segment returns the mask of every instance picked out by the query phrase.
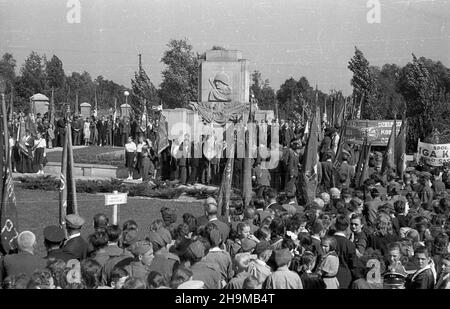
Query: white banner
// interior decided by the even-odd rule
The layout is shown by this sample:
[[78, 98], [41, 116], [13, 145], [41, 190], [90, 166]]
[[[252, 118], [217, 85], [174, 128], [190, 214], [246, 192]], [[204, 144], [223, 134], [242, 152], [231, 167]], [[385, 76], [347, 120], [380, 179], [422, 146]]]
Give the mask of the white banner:
[[437, 166], [442, 166], [443, 163], [450, 162], [450, 144], [431, 144], [418, 141], [418, 155], [417, 159], [420, 161], [422, 157], [424, 161], [427, 165]]

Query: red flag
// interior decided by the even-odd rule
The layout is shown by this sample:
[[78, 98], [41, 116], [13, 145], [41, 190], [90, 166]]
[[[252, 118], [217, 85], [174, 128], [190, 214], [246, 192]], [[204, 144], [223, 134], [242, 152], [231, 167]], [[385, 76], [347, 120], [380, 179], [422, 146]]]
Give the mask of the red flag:
[[16, 206], [16, 200], [12, 178], [11, 157], [9, 149], [9, 134], [7, 128], [7, 120], [5, 98], [2, 92], [2, 114], [3, 118], [2, 153], [1, 151], [2, 161], [5, 157], [5, 164], [3, 169], [1, 170], [2, 174], [1, 181], [1, 194], [0, 217], [1, 238], [0, 247], [2, 253], [7, 254], [12, 250], [16, 249], [15, 239], [18, 237], [18, 218]]
[[402, 121], [399, 134], [398, 135], [395, 142], [395, 160], [397, 174], [402, 180], [403, 178], [403, 174], [406, 168], [406, 118], [404, 114]]
[[396, 167], [395, 166], [395, 147], [396, 127], [396, 120], [394, 120], [394, 121], [388, 143], [387, 148], [383, 156], [382, 169], [381, 168], [382, 175], [386, 173], [388, 169]]
[[77, 203], [76, 190], [76, 186], [73, 171], [73, 154], [71, 134], [68, 132], [71, 132], [71, 126], [69, 121], [66, 126], [65, 131], [65, 138], [62, 156], [60, 183], [59, 217], [61, 226], [65, 229], [65, 216], [69, 214], [78, 214]]

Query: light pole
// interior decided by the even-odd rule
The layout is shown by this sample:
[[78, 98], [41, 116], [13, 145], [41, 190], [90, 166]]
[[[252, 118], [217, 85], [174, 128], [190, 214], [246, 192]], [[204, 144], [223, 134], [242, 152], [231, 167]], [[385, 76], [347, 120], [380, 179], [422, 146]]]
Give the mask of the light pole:
[[126, 106], [128, 103], [127, 104], [129, 93], [127, 90], [123, 92], [125, 93], [124, 94], [126, 99]]

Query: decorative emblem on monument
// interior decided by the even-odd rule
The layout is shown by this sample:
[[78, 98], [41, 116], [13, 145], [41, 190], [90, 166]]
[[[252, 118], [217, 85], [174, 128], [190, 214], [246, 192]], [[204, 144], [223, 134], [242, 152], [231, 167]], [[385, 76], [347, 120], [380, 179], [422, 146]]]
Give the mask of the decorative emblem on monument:
[[248, 69], [249, 61], [242, 58], [241, 52], [233, 50], [211, 50], [206, 52], [206, 59], [200, 63], [199, 76], [200, 85], [198, 102], [191, 102], [191, 106], [193, 110], [197, 111], [204, 121], [208, 123], [214, 122], [219, 125], [223, 125], [228, 122], [235, 122], [242, 118], [245, 112], [249, 110], [249, 73]]
[[230, 78], [226, 73], [222, 72], [218, 72], [214, 78], [210, 78], [209, 81], [211, 85], [212, 89], [210, 90], [209, 95], [208, 102], [227, 102], [232, 101], [232, 88], [230, 84]]

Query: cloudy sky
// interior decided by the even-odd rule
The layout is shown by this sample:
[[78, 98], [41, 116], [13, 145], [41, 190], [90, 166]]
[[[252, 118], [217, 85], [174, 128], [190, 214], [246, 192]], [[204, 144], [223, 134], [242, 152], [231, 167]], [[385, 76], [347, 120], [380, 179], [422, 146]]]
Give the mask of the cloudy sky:
[[[355, 45], [363, 51], [371, 64], [380, 66], [386, 63], [406, 64], [411, 58], [411, 53], [440, 61], [450, 68], [450, 0], [254, 0], [33, 0], [0, 0], [0, 53], [11, 52], [20, 66], [32, 50], [50, 57], [55, 54], [62, 60], [67, 75], [72, 71], [88, 71], [94, 79], [98, 74], [129, 87], [133, 72], [137, 69], [138, 53], [142, 53], [143, 65], [153, 82], [159, 86], [163, 66], [160, 61], [169, 40], [187, 38], [197, 52], [201, 53], [215, 45], [242, 51], [244, 58], [251, 60], [251, 70], [259, 70], [276, 90], [287, 78], [306, 76], [312, 85], [318, 84], [319, 89], [328, 93], [330, 89], [342, 89], [346, 95], [351, 92], [351, 73], [347, 68], [348, 61], [353, 55]], [[80, 2], [80, 23], [68, 23], [67, 16], [71, 2]], [[380, 23], [369, 23], [367, 17], [374, 1], [380, 3]]]

